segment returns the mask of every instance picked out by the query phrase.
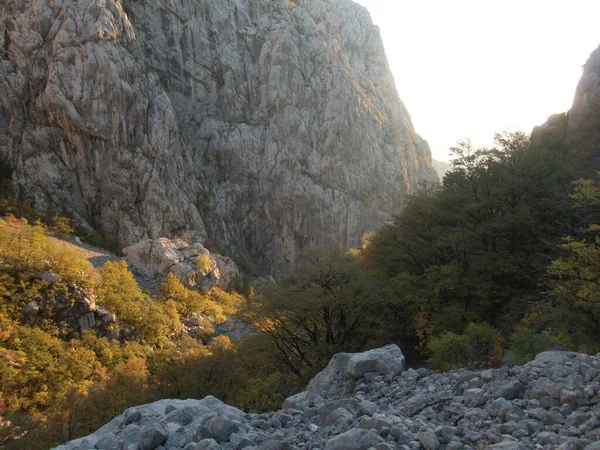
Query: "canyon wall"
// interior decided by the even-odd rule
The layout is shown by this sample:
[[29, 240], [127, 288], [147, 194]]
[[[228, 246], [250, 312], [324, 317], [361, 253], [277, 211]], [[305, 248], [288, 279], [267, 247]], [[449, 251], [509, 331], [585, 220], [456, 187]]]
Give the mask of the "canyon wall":
[[123, 3], [117, 0], [11, 0], [0, 6], [0, 154], [13, 167], [12, 185], [19, 198], [44, 209], [68, 212], [116, 240], [121, 247], [148, 237], [179, 237], [213, 243], [265, 269], [279, 269], [293, 262], [302, 248], [314, 245], [357, 246], [363, 233], [387, 221], [402, 208], [404, 197], [422, 183], [436, 180], [427, 143], [414, 130], [408, 112], [399, 99], [377, 27], [373, 25], [367, 10], [348, 0], [202, 0], [133, 0]]

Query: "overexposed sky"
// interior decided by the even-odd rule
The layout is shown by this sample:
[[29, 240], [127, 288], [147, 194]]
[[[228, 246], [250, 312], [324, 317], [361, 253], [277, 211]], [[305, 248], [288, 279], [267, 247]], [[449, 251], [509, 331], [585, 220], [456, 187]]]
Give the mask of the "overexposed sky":
[[387, 55], [400, 96], [410, 113], [417, 132], [429, 142], [435, 159], [448, 160], [448, 148], [461, 138], [471, 137], [476, 144], [489, 145], [495, 132], [520, 129], [529, 132], [536, 125], [542, 124], [550, 114], [565, 112], [570, 108], [582, 67], [589, 55], [600, 43], [600, 0], [354, 0], [368, 8], [374, 21], [380, 28]]

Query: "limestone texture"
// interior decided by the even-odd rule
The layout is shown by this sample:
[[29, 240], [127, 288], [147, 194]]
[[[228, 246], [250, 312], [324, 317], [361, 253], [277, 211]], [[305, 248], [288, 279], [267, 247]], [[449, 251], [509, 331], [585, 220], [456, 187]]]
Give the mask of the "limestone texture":
[[162, 280], [169, 273], [173, 273], [185, 286], [202, 291], [208, 291], [215, 286], [228, 291], [238, 288], [240, 275], [236, 264], [230, 258], [211, 252], [199, 243], [190, 244], [180, 239], [159, 238], [159, 239], [141, 241], [123, 249], [123, 253], [127, 262], [135, 273], [149, 279]]
[[348, 0], [175, 0], [164, 2], [156, 0], [10, 0], [0, 4], [0, 155], [13, 169], [11, 184], [18, 198], [48, 210], [67, 212], [113, 239], [119, 249], [146, 238], [177, 237], [193, 242], [211, 241], [268, 272], [279, 272], [294, 262], [301, 248], [318, 244], [346, 247], [358, 245], [362, 234], [385, 222], [402, 208], [405, 196], [424, 182], [437, 181], [427, 143], [415, 133], [409, 114], [398, 97], [379, 33], [366, 9]]

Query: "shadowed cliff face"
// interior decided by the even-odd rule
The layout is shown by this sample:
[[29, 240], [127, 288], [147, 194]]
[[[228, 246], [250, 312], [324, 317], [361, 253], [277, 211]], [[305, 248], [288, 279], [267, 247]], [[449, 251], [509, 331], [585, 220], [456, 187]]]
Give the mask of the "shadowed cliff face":
[[597, 162], [600, 162], [600, 46], [590, 56], [584, 67], [584, 71], [581, 79], [577, 87], [572, 108], [568, 116], [568, 122], [566, 136], [567, 142], [572, 145], [589, 158]]
[[582, 76], [577, 87], [572, 107], [568, 113], [551, 116], [545, 124], [534, 129], [532, 136], [532, 143], [537, 144], [563, 144], [570, 148], [582, 162], [582, 166], [593, 170], [600, 161], [600, 47], [592, 52], [584, 67]]
[[358, 244], [362, 234], [389, 219], [402, 206], [403, 198], [423, 181], [435, 181], [428, 145], [413, 130], [409, 114], [398, 98], [379, 34], [365, 9], [347, 0], [168, 1], [130, 0], [123, 6], [119, 1], [14, 0], [0, 7], [0, 151], [8, 156], [14, 170], [14, 183], [18, 194], [44, 208], [65, 208], [126, 245], [146, 237], [175, 236], [216, 242], [266, 268], [285, 268], [303, 247], [320, 244], [350, 247]]

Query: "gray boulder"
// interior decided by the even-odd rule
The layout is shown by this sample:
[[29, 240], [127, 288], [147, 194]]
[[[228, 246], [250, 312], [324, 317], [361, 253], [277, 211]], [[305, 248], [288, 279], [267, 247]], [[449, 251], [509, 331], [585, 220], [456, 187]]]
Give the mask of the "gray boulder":
[[379, 443], [384, 442], [382, 438], [376, 434], [368, 430], [362, 429], [353, 429], [334, 437], [327, 441], [325, 448], [325, 450], [367, 450], [378, 445]]
[[239, 271], [235, 263], [230, 259], [210, 252], [199, 243], [190, 244], [180, 239], [172, 240], [165, 238], [150, 240], [144, 240], [123, 249], [123, 253], [128, 263], [132, 266], [142, 275], [148, 278], [161, 280], [170, 272], [177, 276], [180, 281], [188, 287], [204, 291], [209, 290], [216, 286], [226, 290], [236, 285], [239, 278]]
[[382, 348], [352, 355], [348, 363], [347, 370], [347, 374], [351, 377], [356, 379], [360, 378], [369, 372], [376, 372], [382, 375], [396, 376], [404, 370], [405, 364], [405, 358], [398, 346], [392, 344]]

